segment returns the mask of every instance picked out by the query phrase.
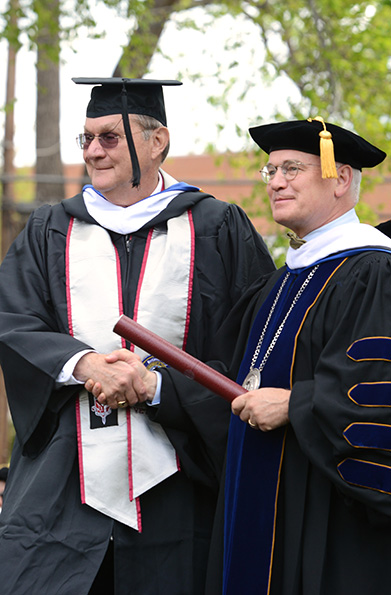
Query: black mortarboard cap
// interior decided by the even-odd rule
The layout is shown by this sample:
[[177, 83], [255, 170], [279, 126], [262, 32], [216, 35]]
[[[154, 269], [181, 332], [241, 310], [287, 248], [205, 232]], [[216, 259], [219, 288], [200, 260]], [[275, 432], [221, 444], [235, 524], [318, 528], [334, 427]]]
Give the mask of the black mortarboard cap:
[[[334, 150], [334, 161], [350, 165], [354, 168], [360, 170], [364, 167], [374, 167], [385, 159], [386, 153], [376, 147], [358, 135], [346, 129], [319, 119], [289, 121], [258, 126], [249, 129], [250, 135], [259, 147], [268, 154], [275, 150], [291, 149], [321, 156], [325, 145], [332, 145], [326, 151]], [[323, 166], [322, 173], [323, 177], [335, 177], [323, 175]]]
[[132, 114], [146, 115], [154, 118], [166, 126], [167, 122], [162, 86], [182, 85], [181, 81], [171, 80], [133, 79], [119, 77], [109, 78], [85, 78], [71, 78], [77, 84], [95, 85], [92, 90], [86, 113], [87, 117], [92, 118], [116, 114], [122, 114], [125, 132], [132, 161], [133, 173], [133, 185], [138, 186], [140, 182], [140, 169], [127, 115]]

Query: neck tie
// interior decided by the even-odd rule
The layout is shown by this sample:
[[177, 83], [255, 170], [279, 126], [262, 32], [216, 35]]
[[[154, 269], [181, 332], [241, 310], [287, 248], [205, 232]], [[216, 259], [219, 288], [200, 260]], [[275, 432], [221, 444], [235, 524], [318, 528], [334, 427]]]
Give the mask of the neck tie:
[[306, 241], [300, 238], [293, 232], [287, 232], [287, 235], [290, 241], [290, 246], [294, 249], [296, 250], [297, 249], [301, 246], [306, 243]]

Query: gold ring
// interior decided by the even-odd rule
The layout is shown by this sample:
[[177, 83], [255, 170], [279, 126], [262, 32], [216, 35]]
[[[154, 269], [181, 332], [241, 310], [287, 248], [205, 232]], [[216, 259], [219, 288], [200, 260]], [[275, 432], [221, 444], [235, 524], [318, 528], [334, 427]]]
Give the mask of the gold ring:
[[127, 407], [127, 401], [125, 400], [121, 401], [118, 401], [117, 404], [119, 408], [123, 408]]
[[254, 429], [258, 429], [258, 428], [257, 424], [253, 424], [255, 423], [251, 422], [251, 419], [249, 419], [248, 422], [249, 426]]

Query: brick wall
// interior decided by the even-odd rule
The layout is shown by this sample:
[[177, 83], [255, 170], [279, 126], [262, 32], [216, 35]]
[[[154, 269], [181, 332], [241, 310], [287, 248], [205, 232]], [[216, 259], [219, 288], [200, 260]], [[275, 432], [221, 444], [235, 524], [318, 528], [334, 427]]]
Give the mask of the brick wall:
[[[259, 175], [257, 171], [249, 172], [244, 166], [234, 167], [231, 162], [241, 158], [237, 155], [225, 155], [219, 156], [200, 155], [168, 157], [162, 168], [177, 179], [200, 187], [217, 198], [242, 205], [243, 199], [251, 195], [254, 190], [255, 183], [259, 181]], [[391, 175], [385, 175], [374, 189], [362, 193], [361, 200], [369, 204], [378, 216], [379, 222], [391, 219]], [[66, 196], [70, 197], [77, 193], [81, 187], [84, 173], [84, 164], [64, 166], [65, 175], [69, 180], [66, 184]], [[251, 217], [254, 223], [261, 233], [269, 233], [274, 226], [261, 217]], [[366, 170], [365, 174], [371, 176], [379, 175], [376, 170]]]

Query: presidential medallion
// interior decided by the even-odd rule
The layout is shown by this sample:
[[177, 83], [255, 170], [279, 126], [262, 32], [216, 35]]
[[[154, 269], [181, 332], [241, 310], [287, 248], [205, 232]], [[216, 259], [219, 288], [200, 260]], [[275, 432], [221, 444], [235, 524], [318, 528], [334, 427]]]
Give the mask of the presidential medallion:
[[261, 374], [259, 369], [257, 368], [253, 368], [247, 375], [244, 380], [242, 386], [248, 391], [255, 390], [259, 388], [261, 383]]

